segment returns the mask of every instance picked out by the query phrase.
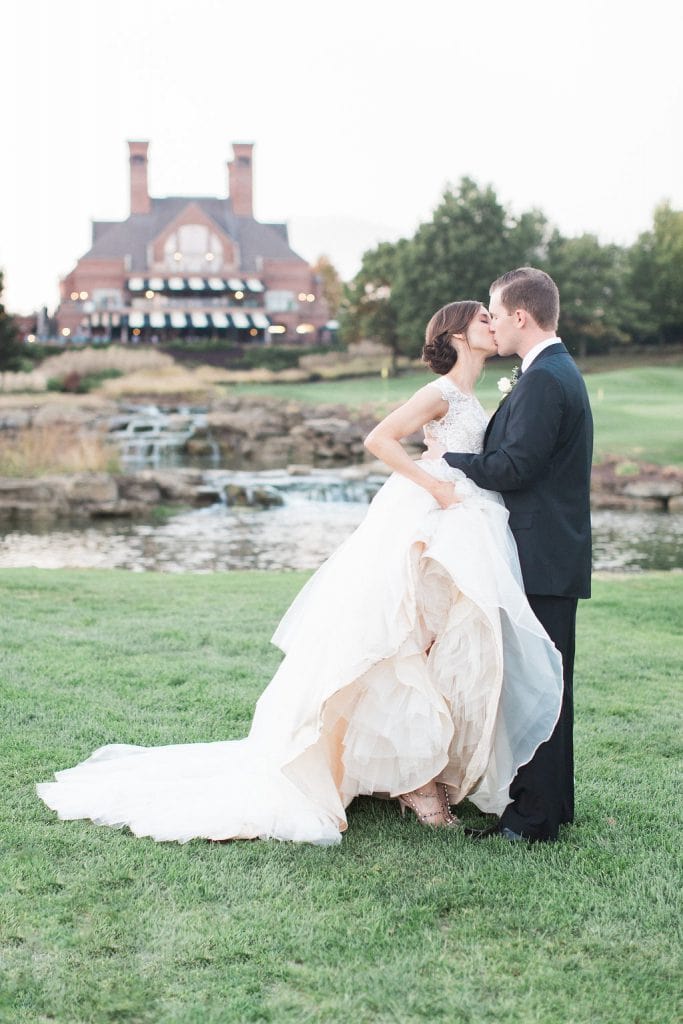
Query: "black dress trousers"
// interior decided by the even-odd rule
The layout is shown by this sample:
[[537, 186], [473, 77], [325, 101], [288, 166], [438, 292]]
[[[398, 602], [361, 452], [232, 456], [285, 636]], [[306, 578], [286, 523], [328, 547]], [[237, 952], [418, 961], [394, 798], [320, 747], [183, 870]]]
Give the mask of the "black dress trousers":
[[550, 739], [541, 745], [530, 762], [520, 768], [510, 787], [512, 802], [505, 810], [499, 824], [534, 840], [556, 840], [560, 824], [572, 822], [574, 817], [573, 699], [573, 676], [577, 599], [570, 597], [543, 596], [528, 594], [528, 599], [532, 609], [561, 654], [563, 663], [564, 692], [560, 716]]

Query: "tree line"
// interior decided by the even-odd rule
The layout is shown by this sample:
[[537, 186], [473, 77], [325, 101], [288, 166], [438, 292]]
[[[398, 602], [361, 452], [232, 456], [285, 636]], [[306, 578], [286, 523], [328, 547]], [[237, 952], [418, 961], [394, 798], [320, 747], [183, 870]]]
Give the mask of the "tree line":
[[419, 355], [427, 321], [438, 308], [449, 302], [464, 299], [479, 299], [487, 305], [489, 284], [506, 270], [527, 264], [546, 270], [557, 282], [561, 295], [560, 333], [570, 350], [580, 357], [631, 344], [664, 344], [683, 341], [683, 214], [664, 201], [654, 212], [652, 226], [629, 247], [601, 243], [594, 234], [566, 238], [536, 209], [515, 216], [500, 203], [492, 187], [481, 187], [465, 176], [456, 188], [447, 189], [429, 221], [421, 224], [413, 237], [380, 244], [364, 254], [359, 272], [346, 288], [341, 311], [341, 335], [347, 343], [369, 337], [388, 345], [394, 354]]

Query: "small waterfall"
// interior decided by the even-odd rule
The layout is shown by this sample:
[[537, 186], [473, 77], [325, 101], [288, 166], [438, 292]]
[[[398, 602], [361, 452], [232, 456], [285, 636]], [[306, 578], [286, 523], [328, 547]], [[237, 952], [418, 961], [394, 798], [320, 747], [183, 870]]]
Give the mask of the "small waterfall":
[[[124, 467], [171, 465], [179, 461], [185, 444], [199, 432], [208, 432], [206, 410], [180, 407], [165, 411], [153, 405], [143, 406], [123, 406], [120, 414], [110, 420], [107, 440], [117, 445]], [[220, 454], [217, 443], [212, 438], [206, 438], [210, 450], [209, 461], [214, 464], [218, 463]]]

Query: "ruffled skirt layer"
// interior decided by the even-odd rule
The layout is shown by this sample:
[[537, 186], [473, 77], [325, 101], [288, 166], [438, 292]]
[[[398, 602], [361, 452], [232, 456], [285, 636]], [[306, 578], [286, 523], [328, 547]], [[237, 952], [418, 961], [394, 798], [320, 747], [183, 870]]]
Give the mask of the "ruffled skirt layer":
[[245, 740], [151, 748], [111, 745], [38, 787], [39, 796], [64, 819], [86, 818], [160, 840], [273, 838], [322, 844], [338, 843], [346, 826], [345, 809], [358, 794], [401, 794], [437, 778], [486, 811], [501, 813], [508, 801], [508, 788], [517, 770], [550, 735], [559, 714], [562, 692], [562, 659], [530, 609], [523, 592], [515, 544], [507, 524], [507, 512], [499, 496], [482, 490], [441, 461], [422, 463], [433, 475], [457, 481], [462, 502], [443, 512], [423, 489], [398, 475], [391, 476], [372, 503], [365, 521], [306, 584], [284, 617], [272, 639], [286, 654], [271, 683], [259, 699], [249, 736]]

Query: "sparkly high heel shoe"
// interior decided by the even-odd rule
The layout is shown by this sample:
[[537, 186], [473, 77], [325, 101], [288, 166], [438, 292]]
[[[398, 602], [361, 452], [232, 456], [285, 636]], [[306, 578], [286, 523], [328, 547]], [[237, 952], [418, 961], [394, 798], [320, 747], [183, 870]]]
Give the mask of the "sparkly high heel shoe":
[[450, 791], [448, 785], [444, 783], [437, 783], [437, 790], [441, 803], [443, 813], [449, 825], [454, 826], [461, 826], [462, 822], [457, 816], [452, 813], [451, 808], [452, 803], [450, 797]]
[[[443, 827], [451, 827], [459, 822], [453, 818], [447, 806], [444, 812], [443, 794], [438, 790], [432, 793], [427, 793], [417, 790], [399, 795], [397, 799], [404, 818], [406, 809], [412, 811], [422, 825], [434, 828]], [[415, 798], [432, 801], [433, 810], [426, 810], [420, 807]]]

